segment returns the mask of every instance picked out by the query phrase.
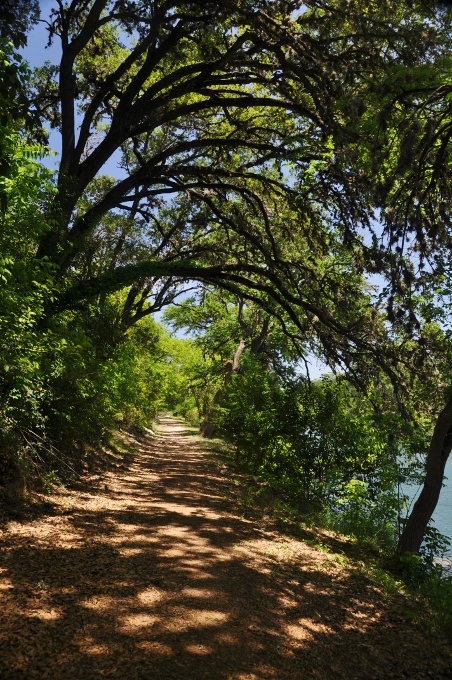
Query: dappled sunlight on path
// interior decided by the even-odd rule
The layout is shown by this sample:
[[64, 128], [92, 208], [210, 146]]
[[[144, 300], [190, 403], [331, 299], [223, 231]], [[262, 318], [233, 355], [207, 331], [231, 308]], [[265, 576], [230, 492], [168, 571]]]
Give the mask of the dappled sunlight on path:
[[0, 678], [56, 678], [90, 680], [95, 677], [195, 680], [202, 678], [232, 680], [335, 678], [452, 678], [450, 659], [418, 629], [403, 620], [393, 600], [342, 566], [329, 554], [276, 531], [273, 527], [232, 514], [227, 498], [230, 482], [177, 420], [162, 419], [158, 436], [139, 440], [139, 454], [127, 470], [106, 474], [99, 488], [60, 494], [58, 512], [31, 522], [12, 522], [3, 534], [0, 562]]

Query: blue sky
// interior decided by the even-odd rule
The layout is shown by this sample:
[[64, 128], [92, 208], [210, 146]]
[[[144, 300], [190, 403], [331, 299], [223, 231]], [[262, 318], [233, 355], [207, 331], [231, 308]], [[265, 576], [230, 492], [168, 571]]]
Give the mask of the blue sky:
[[[55, 3], [51, 0], [46, 0], [40, 2], [41, 16], [41, 20], [28, 35], [28, 44], [22, 51], [23, 56], [29, 63], [31, 67], [38, 67], [43, 65], [47, 61], [58, 64], [61, 57], [61, 45], [58, 36], [55, 36], [51, 45], [47, 47], [49, 34], [46, 28], [45, 20], [48, 20], [52, 7]], [[61, 148], [61, 137], [57, 131], [50, 130], [49, 142], [50, 146], [57, 155], [43, 160], [47, 166], [52, 168], [56, 167]], [[118, 177], [124, 174], [117, 166], [117, 160], [111, 159], [103, 169], [104, 173]]]
[[[43, 22], [40, 21], [32, 30], [28, 35], [28, 39], [27, 46], [21, 51], [23, 56], [29, 63], [31, 67], [35, 67], [42, 66], [47, 61], [54, 63], [59, 63], [61, 51], [58, 38], [56, 39], [50, 47], [46, 47], [48, 40], [48, 33]], [[41, 11], [41, 19], [47, 19], [53, 4], [53, 0], [44, 0], [39, 3]], [[55, 152], [59, 153], [60, 149], [60, 136], [56, 131], [51, 131], [50, 138], [50, 146]], [[51, 167], [55, 167], [56, 161], [54, 157], [48, 159], [44, 159], [45, 164]]]

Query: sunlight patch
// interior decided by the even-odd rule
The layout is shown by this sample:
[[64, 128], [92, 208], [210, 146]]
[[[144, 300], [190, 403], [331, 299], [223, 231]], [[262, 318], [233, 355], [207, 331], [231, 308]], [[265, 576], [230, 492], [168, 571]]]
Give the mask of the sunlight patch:
[[92, 637], [84, 637], [79, 642], [81, 649], [82, 653], [94, 656], [99, 655], [105, 655], [110, 653], [110, 649], [107, 645], [102, 643], [100, 644], [95, 642]]
[[307, 619], [299, 620], [299, 625], [294, 624], [290, 624], [285, 627], [288, 636], [296, 640], [310, 640], [314, 637], [310, 629], [315, 629], [313, 622]]
[[215, 625], [220, 622], [223, 623], [229, 619], [228, 615], [224, 613], [219, 611], [203, 610], [199, 610], [199, 617], [203, 619], [204, 625]]
[[121, 548], [119, 551], [121, 556], [128, 557], [132, 557], [143, 553], [143, 549], [139, 548]]
[[156, 616], [152, 616], [148, 614], [142, 613], [138, 613], [129, 615], [123, 618], [122, 627], [125, 633], [131, 630], [135, 630], [138, 628], [147, 628], [153, 626], [158, 620]]
[[182, 549], [178, 548], [171, 548], [166, 550], [164, 550], [162, 556], [165, 557], [182, 557], [185, 555], [186, 551]]
[[147, 604], [152, 604], [160, 600], [162, 596], [160, 592], [155, 587], [146, 589], [137, 595], [137, 597], [142, 603]]
[[138, 532], [141, 528], [139, 525], [131, 524], [116, 523], [116, 526], [118, 530], [125, 532]]
[[181, 595], [188, 597], [201, 598], [210, 598], [216, 595], [215, 591], [200, 588], [186, 587], [181, 591]]
[[32, 611], [30, 615], [27, 616], [30, 618], [38, 618], [43, 621], [51, 621], [61, 619], [62, 613], [57, 611], [54, 609], [49, 609], [40, 608]]
[[185, 646], [185, 650], [189, 653], [199, 655], [203, 655], [212, 654], [213, 651], [211, 647], [205, 645], [199, 644], [189, 644]]

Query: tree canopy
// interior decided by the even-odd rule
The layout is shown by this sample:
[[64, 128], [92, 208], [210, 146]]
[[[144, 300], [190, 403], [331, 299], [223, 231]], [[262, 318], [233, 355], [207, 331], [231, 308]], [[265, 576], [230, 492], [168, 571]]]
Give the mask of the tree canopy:
[[[371, 218], [368, 201], [348, 156], [356, 121], [362, 117], [360, 99], [391, 68], [407, 66], [434, 53], [434, 24], [429, 32], [413, 6], [403, 6], [395, 17], [389, 7], [372, 4], [364, 14], [358, 4], [278, 2], [242, 3], [182, 3], [74, 2], [55, 11], [49, 22], [50, 39], [61, 41], [61, 63], [42, 68], [35, 79], [33, 101], [43, 120], [61, 132], [62, 148], [56, 196], [47, 209], [52, 226], [39, 245], [37, 259], [48, 258], [64, 281], [64, 289], [50, 311], [68, 308], [89, 297], [134, 283], [135, 303], [150, 294], [156, 279], [197, 280], [239, 290], [245, 295], [292, 310], [293, 320], [306, 315], [317, 318], [328, 331], [358, 337], [367, 333], [344, 323], [336, 309], [327, 311], [328, 305], [341, 306], [334, 298], [337, 282], [328, 281], [318, 259], [345, 240], [351, 267], [360, 272], [359, 259], [367, 254], [356, 234]], [[79, 260], [86, 257], [106, 216], [118, 222], [110, 234], [111, 260], [103, 267], [79, 268]], [[97, 178], [106, 163], [115, 156], [123, 172], [111, 182]], [[422, 27], [423, 42], [415, 40]]]

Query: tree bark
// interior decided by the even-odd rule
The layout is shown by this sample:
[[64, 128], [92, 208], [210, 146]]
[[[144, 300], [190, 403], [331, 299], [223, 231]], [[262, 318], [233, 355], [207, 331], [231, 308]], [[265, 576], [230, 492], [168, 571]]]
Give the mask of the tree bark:
[[426, 471], [423, 488], [416, 502], [401, 534], [397, 548], [397, 552], [401, 554], [406, 552], [419, 553], [428, 523], [436, 507], [442, 486], [445, 466], [452, 447], [452, 395], [440, 413], [436, 422], [429, 448], [426, 463]]

